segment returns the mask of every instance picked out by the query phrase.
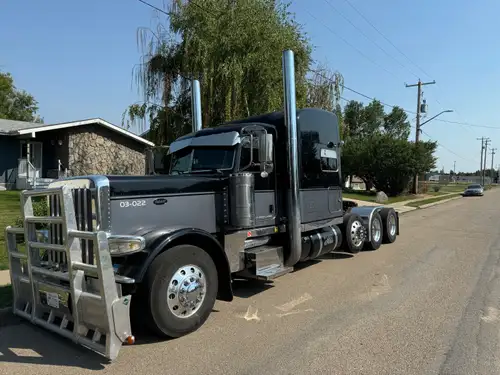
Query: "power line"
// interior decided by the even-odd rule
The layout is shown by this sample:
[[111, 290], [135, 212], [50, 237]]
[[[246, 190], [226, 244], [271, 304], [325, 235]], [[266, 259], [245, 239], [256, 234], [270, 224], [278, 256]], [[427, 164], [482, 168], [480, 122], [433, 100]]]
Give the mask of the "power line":
[[[369, 96], [358, 91], [341, 84], [342, 87], [367, 99], [372, 100], [377, 100], [374, 98]], [[442, 144], [436, 141], [435, 141], [438, 145], [452, 154], [461, 158], [466, 161], [470, 161], [473, 159], [468, 159], [458, 154]], [[413, 111], [405, 110], [404, 108], [379, 101], [382, 105], [387, 106], [393, 108], [401, 108], [405, 112], [413, 114], [417, 113]], [[309, 70], [315, 73], [334, 84], [336, 82], [329, 77], [325, 76], [322, 72], [315, 70]], [[420, 128], [420, 132], [421, 132], [431, 139], [433, 138], [427, 133]], [[342, 96], [339, 97], [346, 101], [350, 101], [350, 100]], [[439, 119], [436, 119], [432, 121], [439, 121]]]
[[[335, 32], [307, 10], [310, 16], [321, 23], [331, 32], [342, 40], [348, 45], [359, 52], [363, 56], [376, 65], [390, 74], [395, 75], [380, 65], [375, 61], [366, 55], [356, 47], [350, 43], [341, 36]], [[464, 122], [451, 121], [442, 119], [436, 119], [433, 121], [438, 121], [453, 124], [463, 125], [465, 126], [483, 128], [496, 129], [500, 129], [500, 127], [472, 124]], [[343, 88], [369, 100], [376, 100], [376, 99], [344, 85], [342, 85]], [[169, 16], [173, 13], [167, 12], [143, 0], [137, 0], [140, 2], [164, 14]], [[387, 107], [393, 108], [397, 107], [403, 109], [406, 113], [413, 114], [417, 113], [414, 111], [408, 110], [398, 106], [385, 103], [379, 100], [381, 104]], [[191, 1], [192, 4], [204, 10], [208, 10], [195, 2]], [[316, 74], [321, 75], [320, 71], [310, 70]], [[323, 78], [331, 80], [327, 76], [322, 75]], [[348, 101], [348, 99], [344, 98], [343, 99]], [[343, 0], [347, 2], [349, 0]], [[213, 13], [209, 12], [210, 13], [215, 16]], [[372, 24], [372, 27], [376, 28]], [[415, 63], [414, 65], [418, 67]], [[369, 22], [368, 20], [365, 21]]]
[[438, 121], [453, 124], [463, 125], [471, 127], [482, 128], [491, 129], [495, 129], [500, 130], [500, 127], [496, 126], [483, 125], [477, 124], [470, 124], [472, 123], [454, 121], [441, 119], [436, 119], [432, 121]]
[[367, 23], [393, 47], [404, 57], [422, 72], [430, 78], [432, 78], [426, 71], [414, 62], [399, 48], [388, 38], [360, 11], [348, 0], [344, 0], [350, 7], [364, 19]]
[[372, 39], [363, 31], [357, 26], [346, 16], [328, 0], [324, 0], [331, 8], [343, 18], [352, 26], [362, 35], [379, 49], [398, 64], [402, 67], [406, 69], [417, 78], [419, 78], [418, 75], [417, 75], [403, 64], [375, 41]]
[[354, 49], [355, 50], [362, 56], [369, 61], [387, 73], [393, 76], [398, 79], [399, 79], [394, 73], [388, 70], [360, 50], [339, 34], [337, 33], [327, 25], [312, 14], [309, 10], [305, 9], [308, 14], [314, 19], [321, 24], [334, 35], [341, 40], [347, 45]]
[[[374, 97], [370, 96], [359, 91], [351, 88], [343, 84], [339, 85], [347, 90], [356, 94], [369, 100], [377, 100], [383, 105], [387, 107], [394, 108], [401, 108], [405, 112], [411, 114], [416, 114], [416, 112], [411, 110], [406, 109], [400, 106], [395, 105], [384, 102], [379, 100]], [[456, 121], [441, 119], [435, 119], [432, 121], [435, 121], [452, 124], [467, 126], [475, 128], [480, 128], [493, 129], [500, 130], [500, 126], [492, 126], [488, 125], [476, 124], [465, 122]], [[310, 72], [312, 72], [331, 82], [331, 83], [335, 83], [335, 80], [332, 79], [323, 74], [320, 70], [311, 69]], [[350, 101], [350, 99], [342, 98], [347, 101]]]
[[[430, 78], [433, 77], [428, 73], [420, 66], [416, 63], [406, 54], [398, 47], [367, 18], [358, 8], [354, 6], [350, 0], [344, 0], [356, 13], [364, 19], [367, 24], [368, 24], [383, 38], [396, 50], [404, 57], [413, 65], [423, 73]], [[466, 130], [470, 132], [469, 128], [463, 126], [467, 122], [463, 121], [463, 122], [456, 122], [460, 125]], [[434, 100], [441, 106], [444, 111], [446, 109], [442, 103], [436, 98]], [[463, 117], [460, 112], [456, 109], [453, 111], [463, 120]], [[415, 75], [409, 68], [408, 70], [411, 74]], [[439, 85], [436, 84], [436, 85], [439, 90]]]
[[[401, 109], [405, 112], [412, 114], [416, 114], [416, 112], [414, 111], [406, 110], [399, 106], [386, 103], [368, 95], [362, 93], [343, 84], [340, 84], [341, 87], [360, 96], [373, 101], [373, 100], [377, 100], [383, 105], [387, 107], [393, 108], [397, 108], [396, 107]], [[332, 78], [328, 77], [321, 72], [321, 71], [313, 69], [310, 69], [309, 71], [318, 75], [324, 79], [327, 80], [331, 83], [337, 83]], [[343, 98], [345, 100], [349, 100], [344, 98]]]
[[[143, 0], [137, 0], [140, 2], [168, 16], [174, 15], [176, 13], [172, 12], [168, 12], [161, 9]], [[202, 6], [196, 2], [192, 0], [190, 0], [190, 4], [192, 4], [202, 10], [208, 13], [214, 17], [218, 17], [217, 15], [210, 10], [205, 7]]]
[[442, 147], [444, 149], [454, 155], [461, 158], [462, 159], [469, 162], [472, 161], [477, 162], [477, 161], [473, 159], [469, 159], [462, 156], [458, 154], [452, 150], [445, 146], [439, 142], [435, 140], [427, 133], [424, 130], [420, 129], [420, 131], [424, 134], [432, 141], [436, 142], [438, 146]]
[[167, 12], [143, 0], [137, 0], [140, 2], [166, 15], [169, 16], [173, 13], [170, 12]]
[[[343, 41], [346, 44], [357, 51], [361, 55], [374, 64], [389, 74], [397, 78], [396, 75], [379, 64], [356, 47], [336, 32], [306, 9], [306, 12], [314, 19], [319, 22], [333, 34]], [[425, 74], [430, 77], [425, 71], [416, 64], [387, 38], [360, 12], [347, 0], [344, 0], [361, 16], [385, 39], [397, 50]], [[392, 56], [385, 51], [385, 50], [372, 40], [346, 17], [337, 10], [337, 12], [368, 39], [384, 52], [404, 67], [406, 67]], [[500, 127], [485, 126], [459, 122], [439, 119], [434, 120], [454, 124], [464, 125], [468, 126], [495, 129], [500, 129]], [[344, 85], [341, 85], [343, 88], [369, 100], [376, 100], [376, 99]], [[140, 2], [168, 16], [172, 15], [172, 12], [167, 12], [143, 0], [137, 0]], [[392, 108], [401, 108], [405, 113], [416, 114], [416, 112], [408, 110], [398, 106], [389, 104], [378, 100], [384, 106]], [[217, 16], [214, 13], [191, 0], [191, 3], [197, 7], [205, 11], [213, 16]], [[465, 160], [469, 160], [454, 152], [442, 144], [438, 143], [439, 147], [440, 146], [449, 152]], [[334, 81], [330, 78], [325, 76], [321, 73], [312, 69], [311, 71], [334, 83]], [[325, 0], [335, 11], [336, 9], [329, 1]], [[432, 138], [422, 130], [421, 131], [425, 134], [430, 138]], [[412, 74], [416, 76], [414, 73], [407, 68]], [[341, 97], [344, 100], [348, 101], [348, 99]]]

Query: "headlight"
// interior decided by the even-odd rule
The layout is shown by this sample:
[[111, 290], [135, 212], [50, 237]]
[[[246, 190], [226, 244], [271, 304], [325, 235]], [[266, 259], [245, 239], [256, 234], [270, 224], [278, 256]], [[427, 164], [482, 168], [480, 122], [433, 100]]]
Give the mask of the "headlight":
[[145, 248], [145, 240], [143, 237], [135, 236], [118, 236], [112, 235], [108, 237], [108, 242], [109, 248], [111, 255], [119, 256], [122, 255], [127, 255], [141, 251]]

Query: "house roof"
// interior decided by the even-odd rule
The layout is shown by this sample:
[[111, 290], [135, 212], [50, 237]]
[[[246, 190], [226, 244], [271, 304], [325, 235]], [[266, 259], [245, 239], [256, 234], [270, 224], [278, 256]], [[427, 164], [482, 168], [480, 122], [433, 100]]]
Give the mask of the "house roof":
[[127, 130], [106, 121], [100, 118], [93, 118], [84, 120], [69, 122], [54, 124], [42, 124], [29, 122], [0, 119], [0, 134], [9, 135], [13, 136], [48, 131], [94, 124], [99, 125], [121, 134], [143, 144], [150, 146], [154, 146], [154, 143], [147, 140]]

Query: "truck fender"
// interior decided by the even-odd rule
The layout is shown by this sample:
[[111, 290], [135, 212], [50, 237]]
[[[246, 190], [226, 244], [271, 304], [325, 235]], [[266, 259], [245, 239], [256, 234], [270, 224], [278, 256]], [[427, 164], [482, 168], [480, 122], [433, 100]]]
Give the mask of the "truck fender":
[[177, 227], [173, 228], [164, 228], [149, 231], [143, 235], [146, 241], [146, 248], [150, 250], [138, 273], [137, 280], [141, 282], [154, 259], [161, 253], [179, 244], [190, 244], [201, 248], [207, 252], [212, 258], [218, 270], [219, 288], [217, 299], [230, 302], [233, 298], [230, 267], [227, 256], [218, 240], [211, 234], [201, 229], [189, 227]]

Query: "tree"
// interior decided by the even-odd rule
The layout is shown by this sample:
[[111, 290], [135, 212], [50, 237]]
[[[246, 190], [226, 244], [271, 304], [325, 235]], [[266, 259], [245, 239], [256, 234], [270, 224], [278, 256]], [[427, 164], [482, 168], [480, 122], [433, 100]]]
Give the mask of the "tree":
[[390, 113], [384, 116], [384, 132], [394, 138], [401, 139], [408, 139], [410, 134], [411, 126], [406, 113], [402, 108], [396, 106], [392, 108]]
[[23, 90], [17, 89], [14, 84], [14, 80], [10, 73], [0, 72], [0, 118], [21, 121], [42, 123], [43, 121], [37, 113], [38, 109], [38, 103], [32, 95]]
[[384, 107], [379, 100], [374, 99], [364, 108], [361, 114], [362, 123], [360, 128], [361, 132], [360, 136], [366, 137], [370, 137], [378, 134], [383, 131], [384, 125], [385, 114]]
[[405, 191], [412, 176], [417, 173], [424, 173], [435, 167], [436, 160], [433, 155], [437, 144], [430, 142], [420, 142], [416, 145], [408, 141], [411, 127], [406, 114], [401, 108], [395, 107], [386, 115], [383, 104], [379, 100], [374, 100], [365, 107], [361, 102], [353, 101], [348, 102], [344, 109], [344, 137], [345, 144], [342, 151], [342, 164], [343, 178], [355, 175], [363, 180], [368, 191], [374, 186], [390, 195], [396, 195]]
[[190, 126], [190, 80], [194, 78], [201, 80], [202, 126], [214, 126], [229, 120], [282, 109], [283, 92], [281, 62], [281, 50], [291, 49], [295, 52], [297, 106], [306, 105], [308, 89], [306, 75], [311, 59], [311, 46], [301, 31], [301, 27], [289, 15], [288, 6], [274, 0], [238, 0], [227, 2], [216, 0], [205, 0], [196, 2], [175, 1], [170, 10], [169, 22], [165, 27], [160, 23], [155, 31], [148, 29], [139, 29], [139, 44], [144, 58], [135, 71], [136, 82], [143, 97], [143, 101], [130, 106], [124, 114], [124, 122], [149, 120], [155, 142], [161, 144], [169, 143]]
[[339, 102], [344, 80], [342, 75], [339, 72], [331, 70], [327, 67], [321, 64], [314, 69], [312, 69], [312, 76], [308, 79], [307, 86], [307, 96], [306, 103], [307, 107], [321, 108], [328, 111], [335, 112], [341, 109]]
[[307, 96], [306, 103], [307, 107], [320, 108], [335, 113], [338, 119], [339, 133], [342, 137], [343, 133], [343, 119], [342, 108], [340, 104], [340, 100], [343, 89], [344, 78], [341, 73], [337, 71], [333, 71], [320, 63], [315, 69], [312, 69], [312, 75], [307, 81]]
[[346, 173], [358, 176], [364, 180], [372, 182], [378, 190], [384, 191], [388, 196], [395, 196], [405, 192], [413, 176], [418, 173], [423, 173], [434, 168], [436, 159], [432, 156], [438, 144], [431, 142], [420, 142], [416, 144], [405, 139], [395, 138], [388, 134], [379, 133], [367, 138], [350, 139], [344, 146], [342, 163], [343, 169], [347, 169]]
[[363, 113], [364, 107], [361, 102], [353, 101], [349, 101], [344, 108], [343, 115], [344, 130], [343, 134], [343, 138], [346, 139], [350, 137], [358, 137], [362, 136]]

